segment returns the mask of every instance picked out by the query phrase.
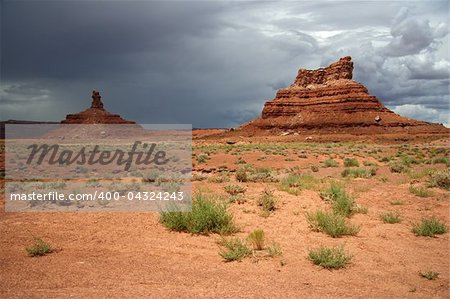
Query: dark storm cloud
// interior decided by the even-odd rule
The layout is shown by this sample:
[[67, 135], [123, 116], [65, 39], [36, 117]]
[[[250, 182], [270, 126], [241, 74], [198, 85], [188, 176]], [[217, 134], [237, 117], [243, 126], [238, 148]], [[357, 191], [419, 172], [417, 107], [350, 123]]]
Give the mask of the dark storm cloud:
[[390, 106], [412, 115], [415, 106], [427, 116], [441, 122], [447, 110], [448, 58], [441, 50], [449, 44], [443, 44], [447, 35], [445, 10], [446, 4], [435, 2], [425, 5], [415, 2], [262, 2], [226, 2], [82, 1], [73, 2], [39, 1], [3, 1], [2, 6], [2, 55], [1, 118], [59, 120], [66, 114], [83, 110], [89, 105], [91, 88], [100, 89], [108, 111], [120, 113], [126, 118], [145, 123], [192, 123], [194, 127], [236, 126], [258, 116], [264, 102], [274, 97], [276, 89], [288, 86], [294, 79], [299, 68], [315, 68], [326, 65], [342, 56], [352, 55], [355, 62], [355, 77]]

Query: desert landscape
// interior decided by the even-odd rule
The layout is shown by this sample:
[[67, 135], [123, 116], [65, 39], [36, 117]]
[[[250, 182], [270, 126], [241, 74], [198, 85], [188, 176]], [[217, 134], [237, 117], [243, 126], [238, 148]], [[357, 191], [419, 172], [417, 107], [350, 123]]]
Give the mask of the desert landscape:
[[[12, 213], [4, 211], [5, 197], [0, 210], [1, 255], [0, 260], [2, 282], [0, 292], [2, 298], [174, 298], [298, 298], [302, 297], [449, 298], [449, 207], [450, 183], [449, 130], [441, 125], [401, 117], [388, 109], [361, 84], [352, 80], [353, 65], [350, 57], [345, 57], [325, 68], [314, 70], [301, 70], [291, 87], [278, 91], [275, 99], [266, 103], [261, 117], [235, 129], [206, 129], [193, 131], [192, 160], [193, 207], [191, 212], [164, 211], [144, 213], [110, 212], [78, 213], [51, 212]], [[78, 114], [69, 115], [62, 123], [133, 123], [106, 111], [98, 93], [94, 90], [91, 108]], [[117, 185], [126, 180], [145, 181], [150, 174], [137, 170], [123, 175]], [[88, 181], [85, 188], [107, 183]], [[59, 181], [53, 188], [64, 189], [66, 184]]]

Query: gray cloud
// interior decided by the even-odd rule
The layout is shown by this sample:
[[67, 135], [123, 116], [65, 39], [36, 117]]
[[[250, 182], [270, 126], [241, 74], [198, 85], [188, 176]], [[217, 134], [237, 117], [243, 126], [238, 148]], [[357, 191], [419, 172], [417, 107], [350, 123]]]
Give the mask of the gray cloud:
[[235, 126], [259, 115], [264, 102], [274, 97], [276, 89], [287, 86], [293, 82], [299, 68], [318, 68], [347, 55], [352, 55], [355, 62], [355, 78], [364, 84], [390, 107], [409, 105], [435, 110], [427, 115], [427, 120], [440, 120], [443, 113], [448, 113], [448, 54], [443, 49], [448, 48], [445, 3], [391, 2], [326, 2], [235, 2], [159, 2], [127, 1], [29, 2], [4, 1], [2, 7], [1, 118], [59, 120], [67, 114], [85, 109], [90, 104], [90, 91], [94, 88], [100, 89], [107, 108], [128, 118], [144, 123], [191, 123], [196, 127], [212, 127]]

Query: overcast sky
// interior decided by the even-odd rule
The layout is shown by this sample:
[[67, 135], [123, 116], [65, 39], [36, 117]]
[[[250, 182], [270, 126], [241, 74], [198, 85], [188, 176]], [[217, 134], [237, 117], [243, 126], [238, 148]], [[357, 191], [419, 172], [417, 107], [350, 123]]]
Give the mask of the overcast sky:
[[449, 73], [450, 67], [448, 34], [449, 2], [445, 1], [383, 1], [373, 2], [361, 1], [339, 2], [312, 1], [274, 2], [150, 1], [1, 1], [1, 58], [0, 119], [52, 120], [59, 121], [67, 114], [82, 111], [90, 105], [92, 88], [100, 90], [107, 109], [128, 119], [143, 123], [186, 123], [198, 127], [233, 127], [257, 117], [261, 112], [264, 102], [273, 98], [277, 89], [291, 85], [299, 68], [316, 68], [327, 65], [343, 56], [351, 55], [355, 63], [354, 79], [362, 83], [387, 106], [400, 114], [418, 119], [449, 124]]

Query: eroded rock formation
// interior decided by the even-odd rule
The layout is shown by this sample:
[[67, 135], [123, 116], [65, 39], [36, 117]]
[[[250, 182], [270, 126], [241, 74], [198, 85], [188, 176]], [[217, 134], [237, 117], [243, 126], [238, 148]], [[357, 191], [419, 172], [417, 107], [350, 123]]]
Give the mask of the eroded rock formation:
[[61, 121], [62, 124], [135, 124], [135, 122], [123, 119], [120, 115], [111, 113], [105, 110], [102, 103], [100, 94], [98, 91], [94, 90], [92, 94], [92, 102], [91, 107], [79, 113], [75, 114], [68, 114], [65, 120]]
[[366, 128], [362, 131], [380, 132], [394, 130], [400, 131], [406, 128], [411, 131], [420, 127], [426, 131], [449, 132], [444, 126], [410, 119], [396, 114], [388, 109], [375, 96], [370, 95], [366, 87], [352, 79], [353, 65], [351, 57], [347, 56], [327, 67], [314, 70], [300, 69], [294, 83], [287, 88], [278, 90], [274, 99], [265, 103], [261, 117], [242, 126], [242, 130], [307, 130], [318, 130], [339, 131], [346, 130], [350, 133], [358, 133], [358, 129]]

